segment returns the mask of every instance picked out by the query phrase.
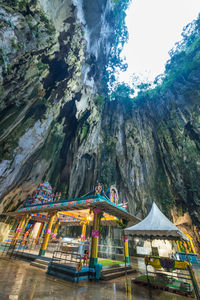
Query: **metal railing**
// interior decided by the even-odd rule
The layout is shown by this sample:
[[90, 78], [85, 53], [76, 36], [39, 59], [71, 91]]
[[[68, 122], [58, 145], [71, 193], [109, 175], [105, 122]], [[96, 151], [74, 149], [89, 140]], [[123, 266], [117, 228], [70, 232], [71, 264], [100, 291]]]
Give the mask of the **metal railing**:
[[[11, 246], [10, 242], [5, 243], [2, 251], [2, 255], [6, 255], [10, 257], [22, 255], [26, 253], [38, 255], [42, 245], [43, 239], [41, 238], [39, 239], [25, 238], [24, 239], [22, 235], [18, 240], [16, 244]], [[90, 252], [90, 242], [79, 243], [77, 242], [61, 242], [63, 243], [53, 241], [49, 241], [47, 246], [46, 253], [48, 256], [52, 257], [55, 251], [59, 251], [63, 253], [76, 253], [84, 257], [85, 252], [88, 251]], [[98, 257], [103, 258], [118, 260], [123, 260], [123, 247], [118, 245], [103, 244], [99, 244], [98, 249]], [[12, 236], [10, 236], [8, 240], [12, 240]]]
[[[1, 251], [1, 255], [6, 255], [10, 257], [15, 257], [21, 255], [25, 253], [31, 254], [38, 255], [42, 245], [43, 239], [35, 239], [29, 238], [25, 239], [23, 236], [18, 239], [17, 244], [11, 245], [12, 237], [11, 237], [9, 242], [3, 244]], [[59, 251], [67, 253], [77, 253], [83, 256], [85, 254], [85, 250], [89, 250], [90, 249], [90, 245], [89, 243], [85, 243], [81, 244], [82, 243], [66, 242], [62, 243], [53, 241], [49, 241], [46, 251], [47, 256], [53, 257], [52, 256], [55, 251]]]
[[70, 263], [74, 264], [81, 263], [82, 256], [78, 252], [72, 251], [57, 251], [57, 250], [53, 252], [53, 257], [52, 255], [51, 263], [55, 263], [65, 264]]
[[[175, 286], [176, 286], [176, 280], [181, 280], [183, 289], [185, 292], [192, 293], [193, 291], [192, 287], [188, 282], [188, 281], [193, 283], [192, 284], [194, 288], [194, 292], [196, 292], [195, 289], [193, 276], [193, 272], [191, 266], [189, 265], [184, 269], [172, 269], [166, 270], [166, 269], [162, 267], [161, 269], [157, 270], [157, 269], [153, 267], [153, 271], [149, 271], [147, 267], [152, 265], [148, 264], [150, 263], [146, 264], [146, 272], [148, 284], [151, 285], [151, 281], [149, 277], [150, 274], [153, 278], [158, 280], [159, 279], [162, 281], [172, 284]], [[153, 258], [157, 259], [159, 257], [153, 256], [150, 257]]]
[[104, 244], [99, 244], [98, 249], [98, 256], [101, 258], [113, 259], [117, 260], [119, 259], [123, 259], [123, 246], [119, 246]]

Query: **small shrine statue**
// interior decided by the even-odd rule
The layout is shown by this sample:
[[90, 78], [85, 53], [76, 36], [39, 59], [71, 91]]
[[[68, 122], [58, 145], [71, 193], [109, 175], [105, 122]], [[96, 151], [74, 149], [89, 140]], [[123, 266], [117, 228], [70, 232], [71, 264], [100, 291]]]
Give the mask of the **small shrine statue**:
[[111, 185], [111, 186], [107, 191], [107, 196], [109, 197], [110, 201], [116, 204], [118, 204], [119, 199], [118, 194], [117, 188], [113, 185]]
[[91, 190], [93, 191], [91, 191], [85, 195], [84, 196], [94, 195], [98, 195], [105, 196], [105, 193], [103, 187], [100, 183], [96, 183], [98, 184]]
[[61, 197], [61, 193], [55, 193], [53, 199], [53, 201], [59, 201]]
[[103, 191], [103, 189], [100, 183], [99, 182], [95, 188], [95, 195], [100, 194], [100, 196]]

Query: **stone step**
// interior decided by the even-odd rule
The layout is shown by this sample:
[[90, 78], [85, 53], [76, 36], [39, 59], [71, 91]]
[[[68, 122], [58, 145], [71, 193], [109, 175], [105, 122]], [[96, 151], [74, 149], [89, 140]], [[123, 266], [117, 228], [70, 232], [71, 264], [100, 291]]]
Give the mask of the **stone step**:
[[137, 272], [133, 269], [129, 269], [128, 271], [127, 269], [125, 273], [125, 270], [123, 271], [111, 273], [105, 274], [104, 273], [101, 277], [102, 280], [109, 280], [119, 277], [125, 276], [127, 273], [127, 275], [130, 274]]
[[39, 263], [44, 265], [48, 265], [50, 261], [50, 260], [36, 259], [35, 258], [34, 262]]
[[42, 269], [46, 269], [47, 271], [48, 265], [50, 261], [41, 259], [36, 259], [29, 265], [34, 266]]
[[128, 270], [130, 270], [133, 268], [130, 266], [125, 267], [127, 268], [123, 267], [120, 267], [120, 266], [118, 267], [112, 267], [105, 269], [104, 268], [101, 272], [102, 275], [106, 274], [115, 273], [121, 272], [126, 270], [124, 269]]
[[29, 265], [40, 268], [41, 269], [47, 270], [48, 269], [48, 265], [41, 264], [39, 263], [33, 262]]

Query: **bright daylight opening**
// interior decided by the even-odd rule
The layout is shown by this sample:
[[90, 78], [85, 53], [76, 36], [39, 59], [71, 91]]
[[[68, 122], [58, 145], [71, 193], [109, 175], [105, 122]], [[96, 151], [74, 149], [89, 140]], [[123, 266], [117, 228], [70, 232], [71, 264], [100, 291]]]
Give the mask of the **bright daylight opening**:
[[128, 28], [129, 35], [129, 39], [123, 50], [122, 55], [126, 60], [128, 67], [127, 72], [121, 72], [119, 76], [119, 80], [131, 84], [133, 74], [139, 77], [141, 81], [152, 82], [156, 76], [163, 73], [165, 68], [165, 64], [170, 57], [168, 53], [173, 47], [176, 42], [181, 40], [181, 34], [183, 29], [188, 23], [197, 18], [198, 14], [200, 11], [200, 0], [133, 0], [130, 5], [127, 11], [126, 24]]

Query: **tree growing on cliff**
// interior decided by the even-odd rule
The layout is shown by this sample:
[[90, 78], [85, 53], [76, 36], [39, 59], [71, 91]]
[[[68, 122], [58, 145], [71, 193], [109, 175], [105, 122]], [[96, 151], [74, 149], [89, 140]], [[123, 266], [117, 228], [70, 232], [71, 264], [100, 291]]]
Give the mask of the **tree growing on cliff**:
[[111, 93], [110, 96], [110, 100], [126, 101], [133, 97], [134, 93], [134, 89], [132, 88], [127, 84], [123, 82], [116, 85], [114, 89]]
[[117, 80], [116, 79], [116, 75], [119, 69], [120, 70], [124, 71], [126, 70], [128, 66], [122, 58], [121, 53], [123, 49], [124, 44], [127, 42], [128, 38], [128, 32], [127, 27], [125, 22], [126, 12], [127, 9], [130, 3], [130, 0], [122, 0], [124, 1], [113, 0], [113, 9], [110, 14], [110, 17], [109, 22], [111, 23], [113, 30], [112, 42], [112, 46], [109, 57], [109, 62], [105, 69], [104, 74], [104, 93], [106, 94], [111, 90], [113, 90]]

